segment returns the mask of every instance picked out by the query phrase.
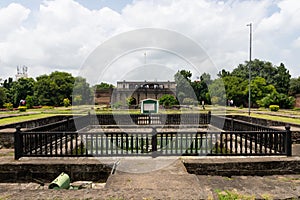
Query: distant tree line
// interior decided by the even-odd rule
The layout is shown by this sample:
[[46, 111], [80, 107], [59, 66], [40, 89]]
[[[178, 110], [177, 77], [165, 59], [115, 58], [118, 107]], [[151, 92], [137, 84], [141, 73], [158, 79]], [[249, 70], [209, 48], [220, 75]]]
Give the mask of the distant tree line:
[[[217, 104], [224, 105], [230, 102], [239, 107], [248, 106], [249, 82], [249, 63], [247, 60], [244, 64], [240, 64], [231, 72], [223, 69], [217, 74], [218, 78], [211, 80], [211, 76], [207, 73], [203, 73], [198, 80], [191, 81], [192, 73], [189, 71], [184, 70], [178, 71], [175, 75], [175, 81], [177, 84], [177, 95], [179, 102], [184, 102], [184, 98], [193, 99], [199, 103], [204, 102], [207, 104]], [[300, 77], [296, 78], [292, 78], [289, 72], [282, 63], [278, 66], [273, 65], [272, 63], [256, 59], [251, 62], [251, 107], [269, 107], [269, 105], [278, 105], [282, 108], [293, 108], [295, 101], [294, 95], [300, 93]]]
[[20, 100], [25, 100], [28, 108], [39, 105], [46, 106], [61, 106], [71, 104], [75, 105], [78, 104], [90, 104], [93, 99], [93, 94], [95, 89], [111, 87], [113, 87], [111, 84], [103, 83], [90, 87], [85, 78], [81, 77], [73, 77], [70, 73], [64, 72], [55, 71], [48, 75], [42, 75], [35, 78], [37, 79], [29, 78], [21, 78], [14, 82], [12, 78], [9, 78], [3, 81], [0, 86], [0, 107], [4, 107], [5, 105], [12, 104], [13, 107], [18, 107]]
[[[48, 75], [42, 75], [35, 78], [21, 78], [15, 81], [11, 78], [2, 81], [0, 87], [0, 107], [6, 107], [10, 104], [12, 106], [17, 107], [21, 99], [26, 100], [28, 108], [38, 105], [55, 106], [61, 106], [71, 104], [76, 105], [93, 103], [94, 90], [113, 88], [114, 86], [110, 84], [102, 82], [91, 87], [84, 77], [73, 77], [70, 73], [55, 71]], [[171, 106], [175, 104], [215, 104], [224, 105], [229, 103], [239, 107], [248, 107], [249, 79], [249, 61], [239, 65], [230, 72], [223, 69], [217, 74], [217, 78], [213, 80], [210, 74], [204, 73], [195, 80], [191, 80], [192, 72], [183, 69], [177, 72], [174, 76], [176, 84], [176, 95], [177, 99], [167, 96], [160, 100], [161, 104], [167, 106]], [[273, 65], [272, 63], [256, 59], [251, 62], [251, 107], [269, 107], [269, 105], [278, 105], [282, 108], [292, 108], [295, 102], [294, 94], [300, 94], [300, 77], [296, 78], [292, 78], [289, 72], [282, 63], [278, 66]]]

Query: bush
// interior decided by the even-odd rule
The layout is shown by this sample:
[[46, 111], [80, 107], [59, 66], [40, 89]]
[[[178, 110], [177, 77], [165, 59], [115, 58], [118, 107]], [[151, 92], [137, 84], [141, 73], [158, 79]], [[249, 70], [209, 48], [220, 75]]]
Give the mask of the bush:
[[28, 95], [25, 100], [27, 108], [33, 108], [34, 104], [34, 98], [32, 96]]
[[54, 107], [52, 106], [42, 106], [42, 109], [54, 109]]
[[20, 112], [25, 112], [27, 108], [26, 106], [19, 106], [18, 109]]
[[177, 101], [176, 99], [173, 95], [165, 94], [167, 95], [163, 95], [159, 100], [159, 104], [164, 106], [165, 107], [171, 107], [179, 103]]
[[135, 105], [136, 103], [136, 101], [134, 97], [131, 96], [127, 98], [126, 101], [126, 102], [128, 106]]
[[270, 105], [269, 108], [271, 111], [275, 111], [275, 112], [279, 110], [279, 106], [277, 105]]
[[6, 109], [10, 110], [13, 110], [13, 104], [11, 103], [6, 103], [3, 105]]
[[121, 107], [122, 106], [122, 102], [115, 102], [112, 106], [113, 109], [117, 109]]
[[192, 98], [184, 98], [183, 100], [183, 104], [186, 105], [196, 105], [198, 102]]
[[71, 101], [67, 98], [65, 98], [64, 100], [63, 98], [63, 103], [65, 107], [67, 107], [71, 105], [70, 102]]

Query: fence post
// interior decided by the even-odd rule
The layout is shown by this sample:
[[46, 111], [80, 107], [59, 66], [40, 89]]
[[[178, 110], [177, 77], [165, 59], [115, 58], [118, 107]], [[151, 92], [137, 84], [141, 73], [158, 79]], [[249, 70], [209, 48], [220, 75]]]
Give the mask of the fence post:
[[287, 156], [292, 156], [292, 132], [290, 131], [290, 127], [291, 128], [289, 124], [286, 124], [285, 128], [286, 130], [286, 136], [285, 140], [286, 144], [285, 143], [286, 148], [286, 152]]
[[157, 151], [157, 132], [156, 128], [152, 128], [152, 139], [151, 143], [152, 149], [152, 157], [157, 157], [158, 152]]
[[209, 124], [211, 123], [211, 111], [208, 111], [208, 117], [207, 121], [208, 119], [207, 124]]
[[22, 149], [21, 142], [21, 126], [19, 125], [16, 126], [16, 131], [14, 133], [14, 154], [15, 160], [18, 160], [21, 156], [23, 148]]

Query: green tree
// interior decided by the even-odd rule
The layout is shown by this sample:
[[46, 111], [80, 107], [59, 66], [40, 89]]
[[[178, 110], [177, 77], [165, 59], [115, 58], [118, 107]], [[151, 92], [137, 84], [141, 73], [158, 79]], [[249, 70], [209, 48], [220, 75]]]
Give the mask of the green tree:
[[0, 87], [0, 106], [1, 108], [5, 105], [3, 104], [7, 102], [6, 88], [2, 87]]
[[248, 80], [244, 80], [241, 78], [234, 76], [233, 76], [229, 75], [231, 76], [226, 76], [222, 79], [224, 83], [226, 94], [227, 101], [228, 100], [233, 100], [234, 104], [234, 105], [239, 106], [243, 105], [244, 107], [247, 103], [248, 95], [244, 92], [248, 86]]
[[102, 82], [99, 84], [97, 84], [93, 87], [96, 89], [105, 89], [114, 88], [114, 85], [108, 83]]
[[282, 93], [275, 92], [270, 94], [269, 94], [265, 96], [265, 97], [260, 100], [257, 101], [258, 105], [262, 107], [268, 108], [271, 105], [277, 105], [281, 108], [289, 109], [294, 107], [295, 102], [295, 98]]
[[33, 96], [29, 95], [27, 95], [26, 100], [25, 98], [27, 108], [32, 108], [34, 105], [34, 100]]
[[283, 63], [281, 63], [276, 69], [276, 73], [272, 80], [272, 83], [275, 87], [277, 92], [279, 93], [288, 94], [288, 88], [290, 87], [290, 83], [291, 75], [290, 75], [288, 70], [285, 67]]
[[75, 97], [79, 95], [82, 97], [80, 102], [77, 102], [77, 104], [91, 104], [92, 102], [92, 98], [91, 100], [92, 94], [91, 88], [90, 88], [88, 83], [87, 83], [85, 78], [81, 77], [75, 77], [75, 83], [74, 83], [72, 96]]
[[226, 98], [227, 100], [226, 91], [224, 85], [223, 79], [221, 78], [217, 78], [208, 86], [209, 90], [209, 95], [211, 98], [211, 103], [213, 104], [226, 105]]
[[69, 107], [71, 105], [71, 101], [67, 98], [66, 97], [63, 101], [63, 103], [65, 107]]
[[13, 78], [9, 77], [9, 78], [4, 80], [3, 84], [3, 88], [5, 88], [6, 95], [7, 101], [8, 102], [13, 102], [13, 92], [11, 90], [12, 86], [13, 88], [14, 83]]
[[177, 102], [176, 98], [172, 95], [168, 94], [165, 95], [163, 95], [160, 99], [159, 97], [159, 101], [160, 105], [163, 105], [165, 107], [170, 107], [179, 103]]
[[27, 96], [33, 96], [34, 92], [35, 80], [32, 78], [21, 78], [17, 80], [19, 81], [14, 82], [14, 83], [10, 89], [10, 93], [11, 93], [13, 98], [12, 98], [14, 106], [18, 106], [20, 100], [25, 100]]
[[198, 102], [202, 102], [203, 101], [207, 103], [208, 104], [210, 104], [210, 97], [208, 100], [207, 96], [208, 98], [207, 92], [208, 94], [208, 85], [212, 83], [211, 77], [210, 74], [206, 73], [204, 73], [200, 76], [200, 80], [201, 81], [197, 80], [191, 83], [191, 85], [197, 98]]
[[[260, 100], [269, 94], [276, 93], [276, 90], [274, 86], [270, 84], [268, 85], [265, 79], [261, 77], [255, 77], [251, 82], [251, 106], [256, 106], [258, 105], [258, 101]], [[244, 89], [244, 94], [247, 95], [249, 91], [249, 89], [247, 86], [245, 90]]]
[[127, 105], [130, 106], [136, 104], [136, 99], [133, 97], [131, 96], [127, 98], [126, 101]]
[[[180, 94], [186, 98], [191, 98], [195, 99], [197, 98], [193, 89], [191, 85], [191, 78], [192, 74], [190, 71], [182, 70], [180, 71], [178, 71], [174, 76], [174, 77], [176, 84], [176, 96], [179, 97], [179, 93]], [[182, 100], [184, 100], [180, 98], [182, 97], [178, 98], [179, 102], [182, 103]], [[185, 95], [182, 95], [183, 94]]]
[[300, 77], [296, 78], [292, 78], [290, 81], [289, 94], [290, 95], [292, 95], [293, 96], [297, 94], [300, 94]]
[[58, 106], [63, 105], [63, 98], [67, 98], [71, 99], [75, 79], [70, 73], [64, 72], [60, 72], [56, 71], [54, 72], [53, 72], [49, 75], [42, 75], [38, 77], [37, 78], [37, 82], [35, 86], [35, 97], [40, 101], [38, 102], [42, 105], [47, 105]]
[[[290, 80], [291, 76], [288, 71], [285, 67], [283, 63], [281, 63], [278, 67], [272, 64], [271, 62], [263, 61], [256, 59], [251, 62], [251, 78], [254, 79], [257, 77], [261, 77], [265, 79], [268, 86], [269, 84], [273, 85], [278, 92], [287, 94], [287, 88], [289, 88]], [[249, 61], [247, 61], [243, 64], [241, 64], [230, 73], [231, 76], [235, 76], [244, 79], [244, 80], [249, 79]]]

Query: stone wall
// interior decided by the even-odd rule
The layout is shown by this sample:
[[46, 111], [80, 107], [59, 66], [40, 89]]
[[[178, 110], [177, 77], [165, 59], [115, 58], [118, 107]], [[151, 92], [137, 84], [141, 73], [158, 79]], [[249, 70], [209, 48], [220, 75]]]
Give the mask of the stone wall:
[[71, 163], [63, 164], [54, 164], [50, 163], [46, 164], [32, 163], [9, 163], [5, 164], [0, 164], [0, 182], [14, 182], [12, 183], [21, 182], [34, 182], [38, 181], [43, 182], [52, 182], [61, 172], [67, 173], [70, 177], [71, 181], [88, 181], [105, 182], [107, 179], [111, 171], [111, 165], [101, 164], [100, 163], [96, 164]]
[[0, 130], [0, 149], [3, 148], [13, 148], [14, 146], [14, 131], [8, 132], [1, 132]]
[[236, 176], [263, 176], [272, 175], [295, 174], [300, 174], [300, 160], [296, 159], [285, 159], [276, 158], [273, 160], [263, 161], [265, 160], [258, 161], [257, 162], [258, 158], [254, 158], [255, 160], [248, 158], [246, 162], [244, 159], [237, 160], [233, 162], [229, 159], [223, 162], [221, 160], [223, 159], [214, 159], [212, 158], [211, 162], [204, 162], [200, 160], [188, 160], [184, 161], [184, 165], [189, 173], [199, 175], [208, 175], [229, 176], [227, 177]]

